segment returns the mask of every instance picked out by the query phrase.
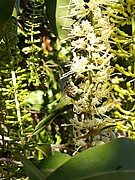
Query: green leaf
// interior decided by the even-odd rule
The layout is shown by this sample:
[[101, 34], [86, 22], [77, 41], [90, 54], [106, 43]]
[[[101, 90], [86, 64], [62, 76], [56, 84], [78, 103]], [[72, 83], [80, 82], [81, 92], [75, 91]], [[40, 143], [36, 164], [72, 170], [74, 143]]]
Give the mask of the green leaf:
[[35, 180], [33, 179], [38, 180], [45, 180], [45, 178], [41, 171], [40, 170], [36, 168], [37, 167], [33, 165], [31, 161], [27, 159], [20, 154], [18, 155], [20, 159], [24, 166], [25, 171], [27, 176], [29, 176], [30, 180]]
[[57, 0], [45, 0], [46, 9], [47, 15], [53, 30], [56, 36], [57, 34], [58, 36], [56, 25], [56, 16], [55, 18], [56, 10]]
[[69, 155], [61, 153], [58, 153], [45, 159], [41, 161], [39, 165], [38, 166], [38, 167], [44, 175], [46, 178], [59, 167], [71, 158]]
[[12, 16], [16, 18], [16, 20], [19, 13], [20, 7], [20, 0], [17, 0], [15, 4], [15, 6], [12, 12]]
[[52, 155], [51, 145], [49, 144], [41, 143], [43, 144], [39, 144], [35, 147], [37, 156], [38, 156], [38, 159], [43, 159], [43, 157], [53, 156]]
[[70, 8], [66, 6], [70, 5], [71, 0], [57, 0], [56, 16], [56, 25], [58, 33], [59, 38], [66, 38], [69, 32], [69, 29], [71, 29], [71, 27], [74, 22], [71, 17], [69, 17], [71, 18], [67, 17], [70, 13]]
[[24, 100], [23, 104], [31, 107], [31, 109], [38, 111], [41, 109], [42, 105], [44, 102], [43, 96], [44, 92], [40, 90], [35, 90], [37, 91], [30, 92], [28, 98]]
[[128, 139], [124, 138], [122, 139], [118, 139], [105, 144], [105, 145], [98, 146], [91, 149], [86, 150], [83, 152], [77, 155], [69, 160], [50, 175], [47, 179], [48, 180], [57, 180], [55, 179], [64, 180], [115, 180], [121, 180], [119, 179], [126, 180], [134, 180], [135, 178], [135, 155], [134, 157], [135, 151], [135, 141]]
[[3, 29], [3, 28], [8, 20], [11, 16], [15, 5], [16, 0], [0, 0], [0, 35], [1, 33]]
[[56, 108], [54, 109], [56, 110], [61, 108], [71, 103], [71, 98], [67, 97], [64, 96], [64, 97], [60, 99], [59, 103], [58, 103]]
[[27, 100], [29, 103], [34, 105], [35, 104], [43, 104], [44, 100], [43, 101], [43, 96], [44, 92], [40, 90], [38, 90], [31, 92], [29, 95], [29, 96]]
[[61, 113], [62, 113], [67, 110], [73, 107], [71, 106], [73, 105], [67, 105], [59, 109], [54, 110], [53, 112], [41, 121], [40, 121], [36, 127], [35, 132], [33, 135], [35, 135], [43, 131], [47, 125], [51, 123], [54, 119], [56, 117]]
[[45, 0], [46, 5], [46, 9], [49, 21], [50, 21], [50, 25], [51, 24], [55, 34], [60, 38], [62, 39], [67, 37], [68, 31], [69, 33], [69, 30], [74, 22], [73, 18], [67, 17], [70, 13], [70, 6], [69, 6], [71, 1], [69, 0], [56, 0], [58, 1], [54, 0], [50, 1], [51, 0]]
[[36, 111], [40, 111], [40, 110], [42, 107], [42, 105], [40, 104], [35, 104], [31, 106], [31, 109]]

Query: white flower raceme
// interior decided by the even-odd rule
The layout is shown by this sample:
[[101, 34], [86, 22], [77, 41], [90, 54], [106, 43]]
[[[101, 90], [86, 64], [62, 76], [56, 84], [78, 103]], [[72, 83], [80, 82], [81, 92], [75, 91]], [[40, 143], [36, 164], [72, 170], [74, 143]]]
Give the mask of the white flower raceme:
[[78, 75], [85, 72], [86, 71], [88, 70], [86, 69], [88, 62], [89, 62], [87, 58], [82, 56], [83, 57], [77, 57], [73, 58], [73, 61], [71, 65], [71, 70], [72, 72], [77, 74]]
[[[71, 14], [72, 16], [76, 16], [77, 19], [81, 18], [86, 17], [87, 14], [88, 16], [91, 11], [96, 15], [100, 14], [99, 15], [102, 13], [99, 13], [101, 11], [100, 6], [102, 9], [105, 5], [106, 8], [106, 5], [114, 2], [117, 2], [117, 0], [91, 0], [87, 1], [83, 0], [74, 0], [70, 1], [74, 4], [74, 8], [71, 10]], [[98, 17], [100, 16], [96, 16]]]
[[[71, 11], [71, 16], [76, 17], [76, 21], [72, 27], [73, 27], [69, 34], [69, 38], [71, 39], [71, 46], [73, 54], [73, 57], [69, 65], [70, 67], [70, 71], [62, 76], [74, 75], [74, 81], [76, 82], [80, 78], [79, 84], [75, 85], [71, 77], [71, 82], [74, 90], [79, 97], [72, 99], [74, 116], [70, 121], [73, 126], [74, 130], [75, 139], [84, 135], [88, 133], [91, 129], [96, 128], [101, 125], [103, 121], [110, 119], [106, 113], [113, 109], [114, 105], [111, 95], [112, 86], [111, 85], [111, 75], [115, 69], [110, 66], [110, 61], [113, 56], [110, 52], [110, 45], [109, 40], [110, 32], [113, 26], [109, 23], [109, 13], [107, 10], [107, 4], [114, 2], [110, 0], [91, 0], [87, 1], [83, 0], [72, 0], [73, 5], [74, 5]], [[83, 141], [79, 139], [79, 143]]]

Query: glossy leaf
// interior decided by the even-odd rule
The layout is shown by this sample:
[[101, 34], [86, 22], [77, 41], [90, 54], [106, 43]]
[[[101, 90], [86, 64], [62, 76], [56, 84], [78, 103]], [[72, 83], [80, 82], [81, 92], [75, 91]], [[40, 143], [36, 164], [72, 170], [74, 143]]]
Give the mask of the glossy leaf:
[[60, 38], [62, 39], [67, 37], [68, 32], [69, 34], [69, 29], [70, 29], [74, 21], [74, 20], [71, 19], [73, 18], [67, 17], [70, 13], [70, 6], [67, 5], [70, 5], [71, 1], [69, 0], [45, 0], [46, 5], [46, 9], [48, 17], [49, 20], [51, 25], [52, 25], [52, 29], [53, 29], [55, 34]]
[[12, 14], [15, 4], [16, 0], [0, 0], [0, 34], [2, 30], [8, 20]]
[[71, 158], [69, 155], [61, 153], [58, 153], [45, 159], [41, 161], [39, 165], [38, 166], [38, 167], [44, 175], [46, 177], [47, 177], [59, 167]]
[[40, 121], [36, 127], [34, 135], [35, 135], [43, 131], [45, 127], [53, 121], [55, 117], [56, 117], [61, 113], [62, 113], [67, 110], [73, 107], [71, 106], [73, 105], [67, 105], [59, 109], [54, 110], [53, 112], [41, 121]]
[[126, 180], [134, 180], [135, 178], [135, 155], [134, 157], [135, 151], [135, 141], [128, 139], [124, 138], [122, 139], [118, 139], [101, 146], [98, 146], [91, 149], [89, 149], [79, 154], [72, 158], [60, 167], [46, 179], [49, 180], [57, 180], [55, 179], [64, 180], [95, 180], [121, 180], [119, 179]]
[[43, 180], [46, 178], [44, 176], [38, 168], [35, 168], [37, 167], [33, 165], [31, 161], [27, 159], [20, 154], [18, 155], [20, 159], [24, 166], [25, 171], [27, 176], [29, 176], [30, 180], [35, 180], [33, 179], [38, 180]]
[[56, 17], [56, 12], [57, 0], [45, 0], [46, 9], [47, 15], [53, 30], [56, 36], [57, 34], [58, 36], [56, 25], [56, 19], [55, 15]]

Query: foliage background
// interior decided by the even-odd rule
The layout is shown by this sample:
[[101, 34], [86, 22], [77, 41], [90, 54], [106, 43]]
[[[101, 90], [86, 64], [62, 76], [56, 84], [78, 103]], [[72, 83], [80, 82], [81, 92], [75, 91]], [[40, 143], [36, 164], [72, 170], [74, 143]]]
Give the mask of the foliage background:
[[[1, 27], [0, 54], [0, 98], [1, 102], [0, 111], [0, 140], [1, 178], [10, 179], [24, 179], [27, 177], [22, 167], [19, 156], [23, 155], [32, 161], [38, 168], [42, 166], [40, 161], [57, 152], [62, 152], [66, 154], [73, 155], [82, 151], [88, 147], [77, 147], [74, 140], [74, 133], [73, 128], [70, 124], [70, 119], [73, 115], [73, 106], [72, 102], [71, 91], [64, 89], [64, 85], [68, 78], [61, 79], [62, 74], [68, 72], [69, 68], [65, 65], [69, 64], [73, 56], [71, 49], [70, 40], [61, 41], [57, 36], [63, 38], [67, 37], [67, 33], [61, 30], [61, 25], [62, 21], [58, 21], [59, 16], [63, 16], [65, 12], [59, 9], [59, 4], [56, 7], [56, 23], [54, 28], [50, 25], [54, 23], [53, 15], [54, 11], [51, 12], [49, 8], [55, 8], [55, 2], [54, 0], [51, 7], [49, 1], [39, 0], [25, 0], [16, 2], [13, 14], [11, 7], [14, 7], [14, 0], [10, 6], [6, 5], [7, 9], [1, 17], [5, 17], [5, 19], [1, 19], [0, 23]], [[83, 140], [89, 141], [96, 135], [107, 134], [110, 129], [119, 136], [128, 137], [134, 139], [134, 135], [135, 107], [134, 102], [135, 88], [134, 84], [135, 72], [135, 50], [134, 45], [135, 27], [134, 22], [135, 18], [134, 11], [134, 2], [128, 1], [120, 1], [109, 6], [117, 12], [117, 14], [110, 14], [110, 21], [114, 24], [115, 28], [112, 33], [111, 37], [111, 51], [115, 54], [115, 58], [111, 60], [111, 64], [115, 69], [112, 83], [113, 85], [113, 93], [114, 99], [120, 99], [120, 103], [112, 113], [111, 117], [117, 119], [110, 124], [106, 123], [97, 128], [96, 132], [88, 134]], [[28, 165], [22, 156], [22, 162], [27, 166]], [[74, 23], [70, 18], [67, 25]], [[99, 133], [103, 130], [108, 130], [104, 133]], [[65, 0], [63, 5], [68, 4]], [[5, 1], [0, 1], [1, 5]], [[121, 7], [122, 11], [118, 12]], [[69, 158], [66, 156], [65, 161]], [[57, 3], [63, 3], [60, 1]]]

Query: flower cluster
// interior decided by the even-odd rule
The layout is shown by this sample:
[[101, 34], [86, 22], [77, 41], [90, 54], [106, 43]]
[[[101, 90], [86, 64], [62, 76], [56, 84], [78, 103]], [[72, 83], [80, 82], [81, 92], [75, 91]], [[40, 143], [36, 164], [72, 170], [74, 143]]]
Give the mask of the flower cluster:
[[[84, 146], [85, 139], [82, 140], [85, 135], [89, 134], [90, 131], [94, 129], [96, 131], [102, 123], [104, 122], [108, 122], [112, 119], [108, 116], [108, 112], [113, 109], [115, 105], [111, 93], [112, 88], [111, 81], [111, 75], [115, 69], [110, 65], [110, 61], [113, 57], [113, 54], [109, 52], [111, 48], [109, 41], [110, 34], [113, 28], [109, 21], [109, 11], [111, 11], [107, 6], [107, 4], [113, 2], [110, 0], [71, 0], [74, 6], [71, 10], [71, 16], [75, 18], [76, 20], [72, 27], [73, 27], [70, 32], [69, 37], [71, 40], [71, 44], [73, 56], [71, 63], [69, 64], [70, 68], [69, 72], [62, 76], [70, 76], [70, 81], [72, 88], [76, 94], [76, 98], [72, 98], [73, 105], [74, 117], [70, 121], [74, 128], [74, 134], [77, 145]], [[95, 131], [94, 135], [99, 134]], [[94, 139], [99, 139], [98, 137]]]

